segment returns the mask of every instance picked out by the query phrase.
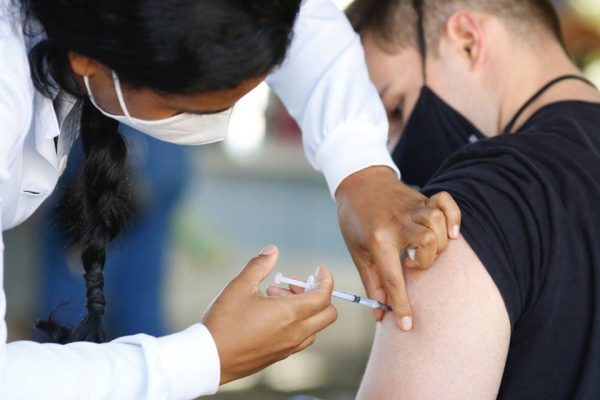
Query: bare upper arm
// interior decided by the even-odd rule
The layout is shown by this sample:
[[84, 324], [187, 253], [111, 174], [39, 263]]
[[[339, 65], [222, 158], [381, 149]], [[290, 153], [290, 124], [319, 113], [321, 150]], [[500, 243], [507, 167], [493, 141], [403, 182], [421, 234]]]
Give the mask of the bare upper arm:
[[415, 316], [414, 330], [407, 334], [398, 329], [392, 316], [388, 315], [378, 328], [370, 361], [357, 399], [379, 400], [396, 399], [408, 400], [429, 399], [496, 399], [504, 368], [510, 340], [511, 326], [503, 300], [496, 286], [485, 268], [464, 238], [452, 242], [429, 271], [411, 271], [406, 273], [408, 292]]

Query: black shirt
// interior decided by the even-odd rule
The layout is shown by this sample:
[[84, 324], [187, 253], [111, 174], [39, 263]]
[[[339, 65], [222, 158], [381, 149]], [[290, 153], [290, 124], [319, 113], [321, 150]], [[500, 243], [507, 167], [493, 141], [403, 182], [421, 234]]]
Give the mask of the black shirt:
[[512, 335], [508, 357], [499, 394], [499, 399], [580, 399], [593, 400], [600, 399], [600, 104], [570, 101], [548, 105], [537, 112], [516, 134], [500, 136], [468, 146], [451, 156], [424, 191], [428, 196], [443, 190], [450, 192], [458, 202], [463, 214], [463, 235], [485, 266], [501, 292], [511, 321]]

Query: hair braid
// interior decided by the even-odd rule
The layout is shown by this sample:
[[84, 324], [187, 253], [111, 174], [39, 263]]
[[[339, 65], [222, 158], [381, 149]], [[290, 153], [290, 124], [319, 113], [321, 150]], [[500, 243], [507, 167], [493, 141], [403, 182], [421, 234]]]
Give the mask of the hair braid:
[[81, 123], [82, 144], [85, 155], [85, 163], [73, 187], [63, 194], [61, 211], [72, 236], [81, 247], [81, 257], [86, 287], [86, 304], [87, 314], [78, 326], [71, 330], [62, 326], [53, 318], [38, 322], [37, 327], [46, 332], [50, 340], [61, 343], [77, 341], [105, 342], [106, 338], [103, 324], [106, 302], [104, 291], [104, 270], [107, 246], [125, 227], [132, 215], [131, 198], [128, 176], [126, 143], [118, 131], [118, 122], [104, 116], [86, 99], [83, 104]]

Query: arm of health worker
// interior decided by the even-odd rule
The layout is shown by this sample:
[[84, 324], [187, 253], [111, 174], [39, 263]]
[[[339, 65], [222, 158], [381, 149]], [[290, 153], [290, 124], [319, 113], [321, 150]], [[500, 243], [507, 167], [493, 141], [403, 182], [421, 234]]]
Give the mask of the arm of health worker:
[[[283, 65], [268, 78], [269, 83], [302, 128], [305, 149], [310, 164], [325, 175], [329, 188], [337, 203], [341, 230], [367, 290], [369, 297], [391, 305], [401, 327], [408, 331], [412, 325], [412, 313], [406, 293], [399, 254], [406, 248], [416, 248], [416, 261], [405, 259], [405, 266], [422, 268], [429, 267], [437, 255], [446, 247], [448, 237], [458, 238], [457, 229], [460, 223], [460, 211], [450, 196], [444, 193], [430, 200], [399, 182], [397, 169], [387, 149], [388, 131], [387, 115], [376, 90], [370, 80], [359, 36], [355, 33], [342, 12], [329, 0], [305, 0], [295, 30], [295, 36], [287, 58]], [[376, 318], [381, 319], [383, 313], [379, 312]]]
[[[171, 400], [183, 400], [214, 393], [218, 389], [220, 376], [219, 357], [215, 343], [207, 328], [199, 323], [182, 332], [162, 338], [140, 335], [123, 338], [107, 344], [75, 343], [68, 345], [42, 344], [26, 341], [7, 343], [6, 302], [3, 286], [3, 261], [0, 257], [0, 398], [15, 400], [73, 400], [77, 399], [98, 400], [120, 399], [127, 400], [142, 399]], [[4, 247], [0, 241], [0, 251]]]
[[206, 315], [204, 324], [196, 324], [182, 332], [160, 338], [142, 335], [121, 338], [106, 344], [85, 343], [81, 342], [67, 345], [43, 344], [26, 341], [6, 343], [7, 330], [4, 318], [6, 307], [4, 291], [0, 290], [0, 398], [15, 400], [45, 399], [52, 400], [122, 400], [148, 399], [157, 400], [186, 400], [215, 393], [221, 384], [250, 375], [313, 344], [317, 333], [335, 321], [338, 315], [331, 303], [333, 280], [327, 268], [321, 268], [318, 273], [318, 287], [314, 292], [297, 294], [277, 288], [269, 288], [269, 297], [261, 295], [258, 284], [272, 272], [278, 257], [278, 250], [273, 245], [249, 262], [240, 275], [234, 279], [215, 301]]

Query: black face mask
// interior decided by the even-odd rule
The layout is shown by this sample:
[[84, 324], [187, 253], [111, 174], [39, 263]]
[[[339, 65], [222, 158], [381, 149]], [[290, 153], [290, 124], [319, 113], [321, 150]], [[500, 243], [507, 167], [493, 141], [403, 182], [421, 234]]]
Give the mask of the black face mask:
[[[465, 117], [445, 102], [425, 85], [421, 91], [420, 97], [411, 115], [399, 142], [392, 154], [392, 158], [402, 173], [402, 179], [406, 184], [422, 187], [429, 181], [450, 155], [465, 146], [485, 138], [484, 134]], [[518, 111], [502, 133], [511, 133], [518, 119], [531, 104], [551, 87], [560, 82], [567, 79], [579, 80], [593, 86], [591, 82], [580, 76], [574, 75], [563, 75], [549, 82], [533, 95]]]
[[446, 159], [457, 150], [470, 143], [486, 138], [470, 121], [440, 98], [428, 86], [423, 86], [421, 93], [398, 144], [392, 154], [392, 158], [402, 173], [402, 180], [409, 185], [424, 186], [435, 173]]

